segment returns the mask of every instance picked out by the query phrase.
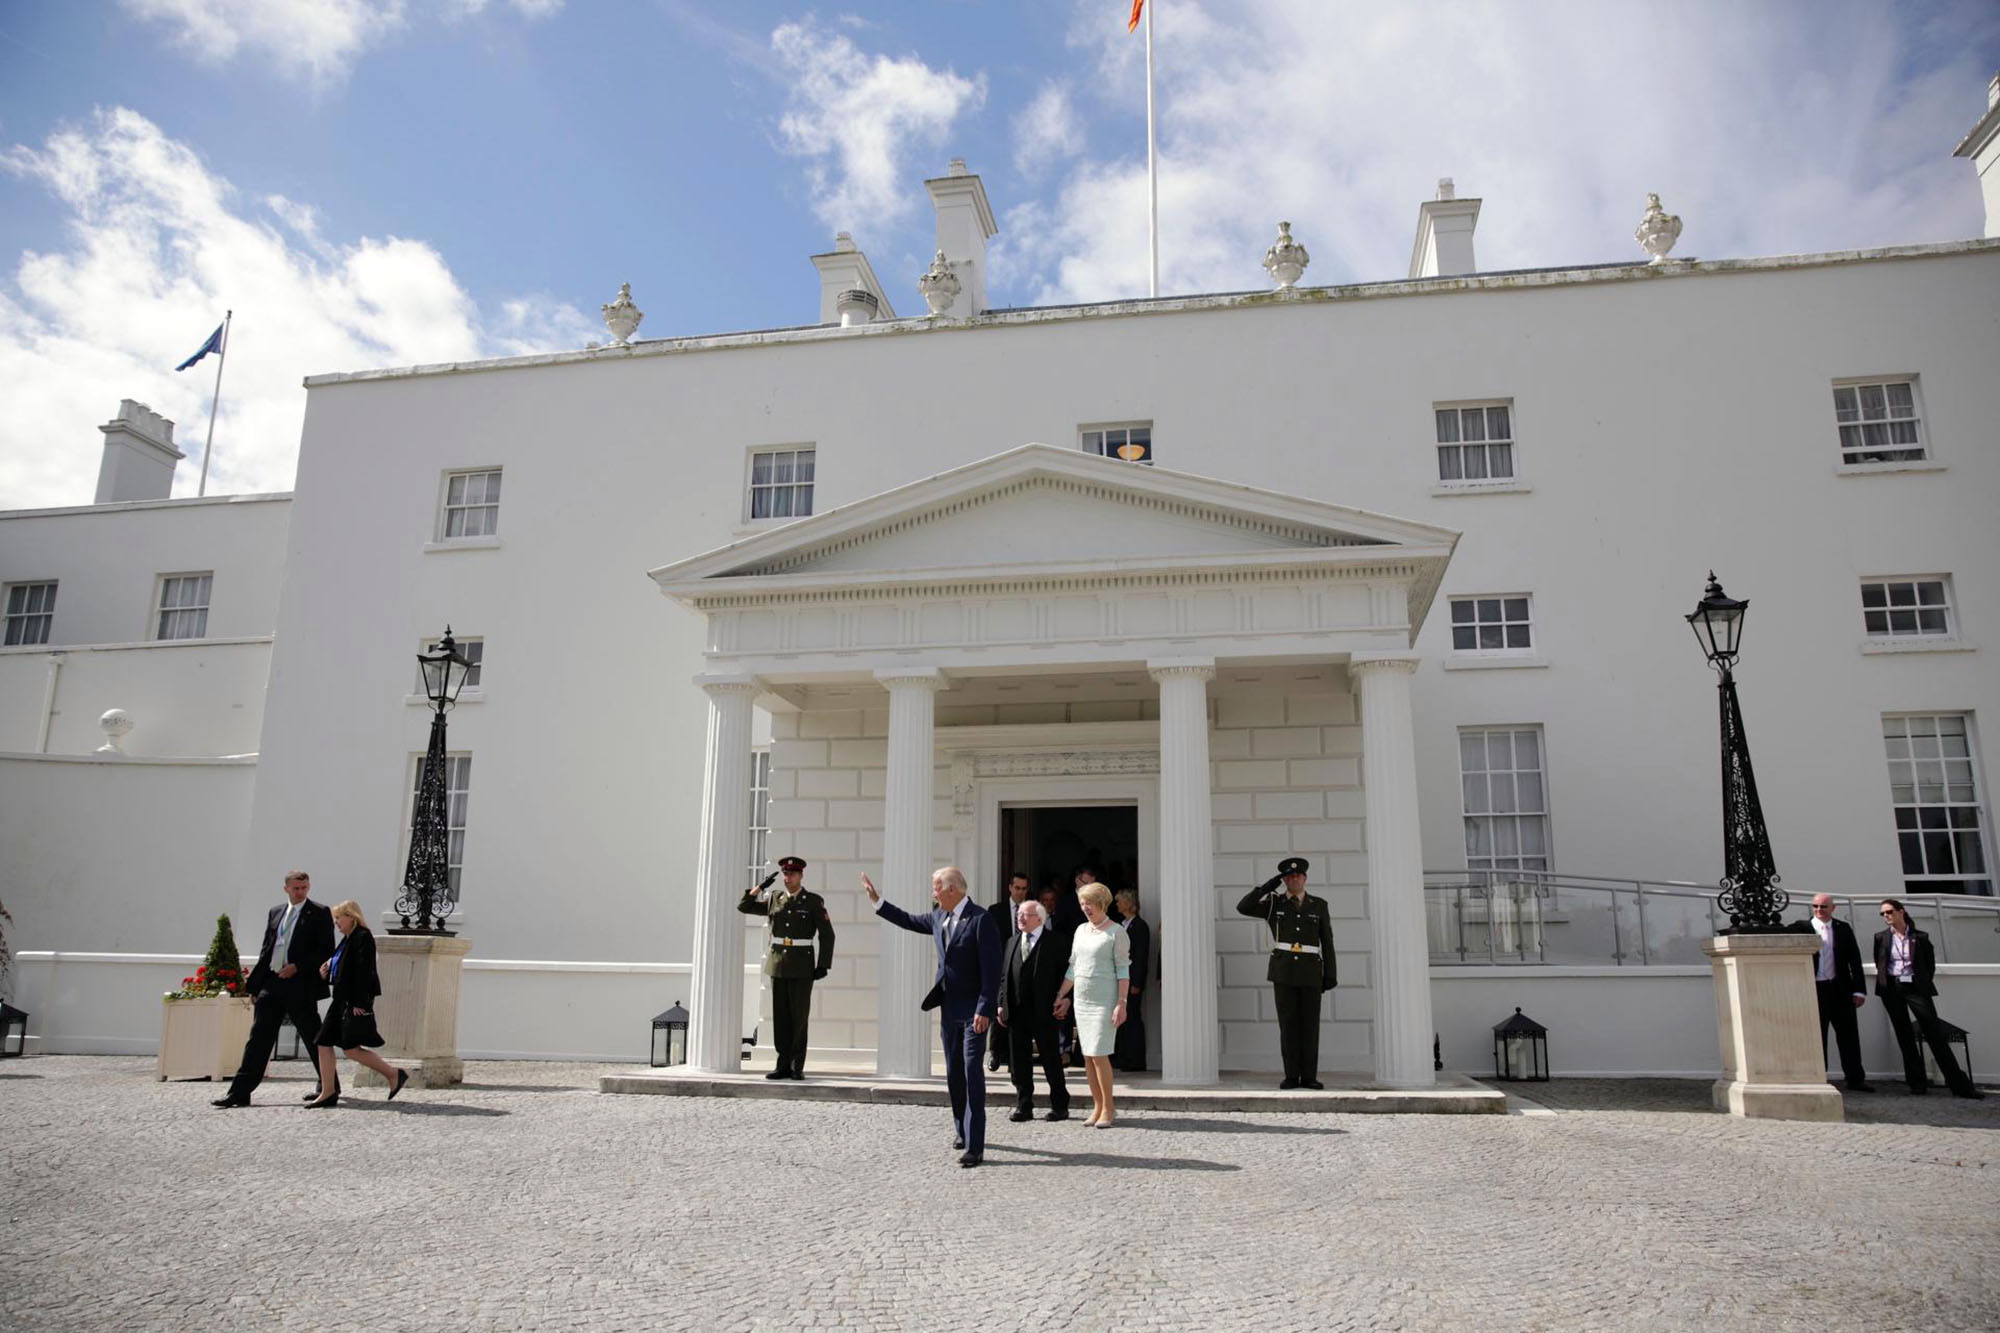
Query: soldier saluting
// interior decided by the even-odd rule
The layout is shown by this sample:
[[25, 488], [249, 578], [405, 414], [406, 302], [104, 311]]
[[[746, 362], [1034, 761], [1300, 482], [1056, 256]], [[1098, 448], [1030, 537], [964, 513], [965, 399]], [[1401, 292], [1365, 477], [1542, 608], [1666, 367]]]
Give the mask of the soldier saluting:
[[[812, 984], [827, 975], [832, 960], [835, 936], [823, 898], [803, 887], [802, 876], [808, 863], [801, 857], [789, 856], [779, 859], [779, 870], [745, 893], [737, 906], [740, 913], [767, 916], [770, 936], [764, 971], [771, 980], [773, 999], [773, 1043], [776, 1053], [776, 1066], [766, 1079], [802, 1079], [807, 1046]], [[782, 875], [783, 886], [767, 899], [762, 895]]]
[[1278, 874], [1245, 895], [1236, 908], [1241, 914], [1266, 921], [1272, 936], [1272, 951], [1266, 976], [1273, 986], [1279, 1024], [1284, 1074], [1280, 1089], [1323, 1089], [1317, 1076], [1320, 996], [1336, 984], [1334, 941], [1327, 902], [1305, 892], [1307, 860], [1293, 856], [1279, 862]]

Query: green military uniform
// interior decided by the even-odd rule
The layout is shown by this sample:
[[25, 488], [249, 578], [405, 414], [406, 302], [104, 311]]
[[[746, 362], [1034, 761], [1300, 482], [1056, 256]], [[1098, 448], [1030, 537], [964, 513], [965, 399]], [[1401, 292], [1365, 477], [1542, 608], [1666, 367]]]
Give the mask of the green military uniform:
[[[801, 1079], [807, 1047], [813, 981], [826, 976], [832, 960], [835, 936], [823, 898], [800, 885], [795, 892], [782, 888], [767, 900], [760, 895], [771, 884], [771, 878], [747, 892], [737, 906], [741, 913], [767, 916], [770, 935], [764, 972], [771, 980], [776, 1068], [766, 1077]], [[785, 857], [778, 862], [782, 871], [803, 871], [807, 863], [799, 857]]]
[[1329, 906], [1324, 900], [1306, 893], [1296, 898], [1282, 888], [1284, 875], [1304, 875], [1310, 866], [1304, 858], [1287, 858], [1279, 863], [1279, 875], [1252, 890], [1237, 904], [1239, 913], [1266, 921], [1273, 943], [1266, 977], [1273, 985], [1280, 1030], [1284, 1075], [1283, 1088], [1320, 1087], [1317, 1075], [1321, 995], [1336, 985], [1336, 966]]

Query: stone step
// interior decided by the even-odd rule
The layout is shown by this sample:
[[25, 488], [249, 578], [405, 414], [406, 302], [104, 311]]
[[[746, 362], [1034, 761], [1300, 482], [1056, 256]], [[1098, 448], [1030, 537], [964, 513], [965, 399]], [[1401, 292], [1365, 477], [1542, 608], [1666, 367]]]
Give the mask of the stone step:
[[[1508, 1094], [1460, 1074], [1441, 1071], [1433, 1088], [1419, 1090], [1383, 1088], [1355, 1075], [1324, 1075], [1325, 1091], [1280, 1091], [1274, 1075], [1226, 1073], [1217, 1085], [1198, 1087], [1163, 1086], [1158, 1074], [1121, 1074], [1113, 1081], [1118, 1112], [1149, 1110], [1244, 1112], [1434, 1114], [1505, 1114]], [[804, 1080], [767, 1080], [762, 1071], [716, 1074], [676, 1067], [607, 1074], [598, 1080], [601, 1093], [947, 1106], [949, 1094], [941, 1075], [926, 1079], [886, 1079], [862, 1071], [809, 1072]], [[1014, 1092], [1004, 1073], [987, 1075], [988, 1108], [1006, 1111], [1014, 1105]], [[1073, 1117], [1088, 1114], [1089, 1090], [1081, 1070], [1073, 1070], [1068, 1079]], [[1035, 1095], [1037, 1115], [1047, 1112], [1046, 1096], [1038, 1076]]]

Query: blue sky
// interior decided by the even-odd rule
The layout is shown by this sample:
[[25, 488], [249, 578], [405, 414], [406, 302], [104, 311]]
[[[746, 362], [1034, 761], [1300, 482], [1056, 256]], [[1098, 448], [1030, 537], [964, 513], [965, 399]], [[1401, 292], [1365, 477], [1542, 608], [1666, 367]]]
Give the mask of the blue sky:
[[[0, 508], [89, 501], [103, 422], [128, 395], [166, 412], [195, 460], [213, 366], [172, 373], [231, 306], [237, 315], [210, 491], [289, 488], [309, 373], [574, 347], [604, 337], [596, 308], [628, 280], [647, 315], [642, 338], [812, 322], [819, 285], [807, 258], [850, 229], [904, 315], [922, 309], [913, 283], [933, 244], [922, 180], [960, 155], [982, 176], [1000, 222], [988, 288], [995, 304], [1036, 304], [1145, 294], [1143, 44], [1123, 31], [1128, 0], [880, 0], [827, 9], [736, 0], [14, 0], [0, 6], [0, 370], [12, 402], [0, 419]], [[1313, 252], [1307, 284], [1395, 279], [1405, 272], [1417, 206], [1446, 174], [1485, 203], [1477, 243], [1483, 269], [1627, 260], [1647, 190], [1686, 220], [1679, 253], [1722, 258], [1976, 237], [1983, 217], [1971, 165], [1949, 151], [1984, 110], [1986, 80], [2000, 64], [2000, 7], [1989, 0], [1680, 3], [1255, 0], [1157, 0], [1164, 293], [1251, 288], [1280, 217]]]

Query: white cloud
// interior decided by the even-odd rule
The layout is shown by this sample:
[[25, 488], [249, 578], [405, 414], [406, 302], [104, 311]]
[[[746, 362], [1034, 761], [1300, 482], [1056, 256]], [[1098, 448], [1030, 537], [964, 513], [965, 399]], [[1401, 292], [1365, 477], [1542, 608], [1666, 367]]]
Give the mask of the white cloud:
[[[174, 44], [205, 64], [224, 65], [241, 56], [269, 63], [278, 73], [322, 87], [344, 81], [358, 57], [406, 27], [409, 0], [120, 0], [124, 8], [135, 17], [165, 25]], [[436, 13], [449, 20], [470, 18], [502, 3], [528, 22], [551, 18], [564, 8], [563, 0], [429, 0], [419, 13]]]
[[[1274, 0], [1238, 8], [1181, 0], [1159, 14], [1156, 42], [1163, 292], [1261, 288], [1259, 261], [1282, 217], [1315, 256], [1308, 283], [1401, 278], [1420, 204], [1449, 175], [1463, 197], [1484, 197], [1476, 249], [1484, 270], [1640, 259], [1630, 236], [1651, 190], [1687, 223], [1678, 254], [1725, 257], [1956, 239], [1980, 233], [1979, 200], [1969, 165], [1949, 157], [1955, 140], [1979, 115], [1987, 75], [1977, 34], [1994, 31], [1990, 7], [1944, 4], [1919, 19], [1863, 0], [1756, 7], [1717, 0], [1680, 7], [1667, 25], [1640, 9], [1590, 4], [1404, 3], [1393, 6], [1326, 5], [1322, 0]], [[1098, 300], [1145, 293], [1146, 250], [1143, 46], [1091, 0], [1078, 0], [1070, 40], [1094, 65], [1089, 113], [1129, 127], [1129, 143], [1113, 157], [1077, 157], [1045, 199], [1008, 211], [1002, 259], [1022, 301]]]
[[343, 79], [361, 51], [404, 25], [405, 0], [121, 0], [125, 9], [137, 17], [166, 25], [175, 43], [206, 64], [225, 64], [243, 53], [272, 63], [282, 73], [322, 85]]
[[1060, 82], [1050, 81], [1044, 85], [1026, 107], [1013, 118], [1013, 129], [1015, 141], [1014, 164], [1021, 174], [1032, 178], [1042, 176], [1060, 160], [1076, 156], [1084, 147], [1083, 129], [1066, 88]]
[[138, 398], [177, 422], [177, 440], [190, 457], [177, 478], [176, 493], [193, 493], [215, 362], [174, 373], [232, 306], [235, 314], [209, 489], [223, 493], [289, 489], [293, 482], [308, 374], [580, 347], [595, 327], [582, 311], [540, 294], [507, 301], [489, 327], [440, 254], [423, 241], [398, 237], [328, 240], [312, 207], [274, 196], [247, 205], [190, 150], [134, 111], [117, 108], [55, 133], [42, 148], [15, 146], [0, 156], [0, 166], [45, 188], [69, 214], [69, 240], [59, 251], [24, 254], [9, 286], [0, 290], [0, 381], [9, 385], [9, 409], [0, 416], [0, 508], [89, 503], [102, 444], [94, 427], [114, 415], [119, 398]]
[[961, 112], [982, 106], [986, 88], [983, 74], [966, 80], [949, 69], [933, 69], [915, 57], [867, 56], [845, 35], [826, 33], [807, 23], [788, 23], [771, 34], [771, 48], [793, 83], [790, 105], [778, 124], [784, 149], [807, 160], [813, 210], [830, 228], [853, 231], [880, 230], [909, 210], [918, 197], [909, 164], [915, 150], [937, 147]]

